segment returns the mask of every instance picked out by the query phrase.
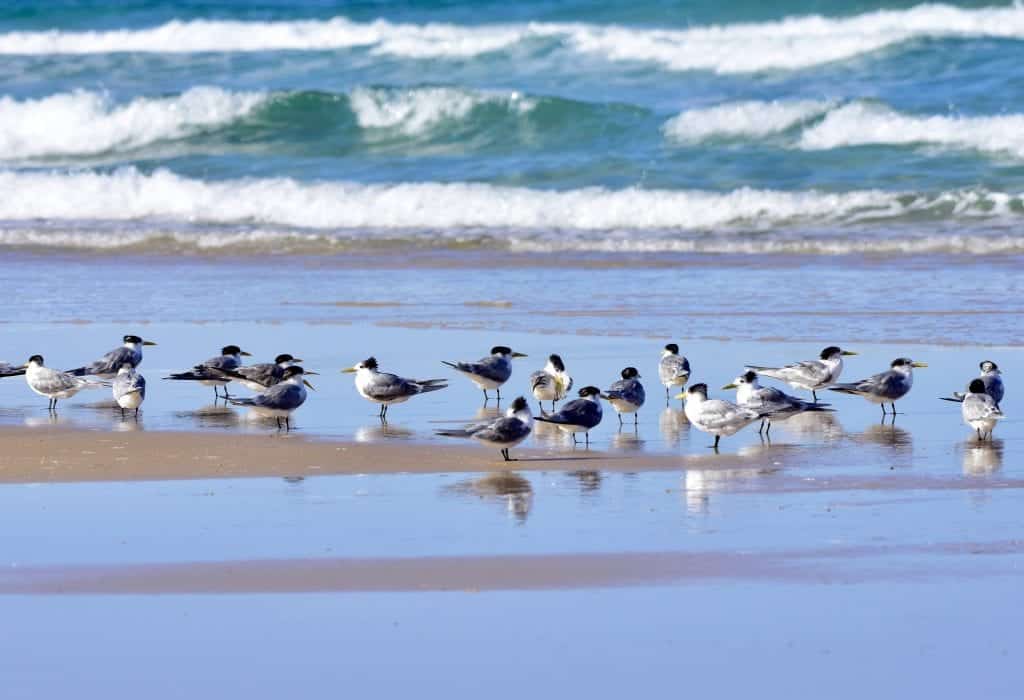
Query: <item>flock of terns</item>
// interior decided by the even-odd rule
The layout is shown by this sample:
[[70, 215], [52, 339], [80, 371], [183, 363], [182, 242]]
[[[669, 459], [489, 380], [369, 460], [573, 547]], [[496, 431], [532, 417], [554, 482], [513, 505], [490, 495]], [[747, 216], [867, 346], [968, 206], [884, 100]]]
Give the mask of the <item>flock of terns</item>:
[[[884, 417], [887, 403], [895, 415], [895, 402], [907, 395], [913, 385], [913, 369], [928, 365], [905, 358], [894, 359], [889, 369], [856, 382], [839, 383], [844, 357], [857, 354], [831, 345], [816, 358], [778, 367], [751, 366], [723, 389], [736, 389], [736, 402], [710, 398], [706, 383], [689, 384], [691, 366], [673, 342], [663, 349], [657, 370], [668, 402], [674, 389], [682, 391], [674, 397], [685, 401], [684, 412], [691, 425], [713, 436], [716, 451], [721, 440], [760, 420], [759, 432], [768, 434], [772, 424], [808, 411], [832, 411], [830, 405], [818, 402], [817, 392], [825, 389], [858, 396], [880, 405]], [[572, 435], [574, 445], [580, 432], [589, 445], [589, 431], [599, 425], [603, 416], [601, 400], [609, 402], [623, 423], [623, 414], [633, 414], [636, 425], [637, 413], [647, 399], [638, 369], [628, 366], [607, 390], [587, 385], [559, 409], [556, 404], [569, 396], [574, 383], [559, 355], [551, 354], [544, 368], [529, 375], [531, 391], [540, 411], [534, 416], [525, 397], [516, 397], [502, 417], [453, 430], [436, 431], [442, 436], [469, 438], [499, 449], [505, 461], [512, 461], [509, 451], [532, 434], [534, 420], [549, 423]], [[301, 360], [289, 354], [278, 355], [272, 363], [243, 365], [243, 358], [251, 355], [235, 345], [227, 345], [219, 355], [163, 379], [194, 382], [213, 387], [215, 396], [235, 405], [248, 407], [258, 416], [276, 419], [278, 427], [290, 430], [291, 415], [306, 401], [306, 387], [313, 388], [305, 376], [318, 374], [300, 367]], [[143, 347], [156, 345], [135, 335], [125, 335], [121, 345], [94, 362], [65, 372], [45, 366], [44, 357], [34, 354], [22, 367], [0, 363], [0, 377], [24, 375], [30, 390], [49, 399], [49, 411], [56, 411], [57, 401], [69, 398], [85, 388], [110, 388], [123, 416], [134, 410], [136, 417], [146, 395], [146, 381], [137, 369], [143, 358]], [[415, 380], [382, 371], [373, 357], [341, 371], [355, 374], [355, 388], [362, 397], [380, 405], [379, 418], [386, 423], [388, 408], [416, 396], [447, 388], [448, 379]], [[942, 399], [961, 403], [962, 420], [976, 432], [979, 440], [990, 439], [997, 421], [1005, 417], [999, 406], [1005, 392], [1000, 370], [993, 361], [980, 363], [981, 375], [970, 382], [966, 391]], [[485, 404], [493, 390], [500, 403], [502, 387], [512, 376], [512, 359], [527, 357], [504, 346], [494, 346], [489, 355], [474, 362], [442, 362], [469, 379], [484, 392]], [[811, 393], [811, 402], [760, 384], [760, 377], [771, 378]], [[233, 381], [256, 393], [250, 398], [231, 397], [227, 387]], [[542, 406], [551, 401], [550, 413]]]

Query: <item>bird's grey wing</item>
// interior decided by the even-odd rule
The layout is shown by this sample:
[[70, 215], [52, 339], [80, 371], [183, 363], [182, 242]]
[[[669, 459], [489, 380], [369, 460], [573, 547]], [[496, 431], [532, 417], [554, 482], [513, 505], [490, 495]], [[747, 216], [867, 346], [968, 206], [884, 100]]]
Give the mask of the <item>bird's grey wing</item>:
[[301, 387], [287, 383], [272, 386], [265, 392], [251, 399], [252, 405], [275, 409], [290, 410], [298, 408], [303, 402]]
[[269, 363], [261, 363], [247, 366], [241, 366], [234, 370], [234, 372], [247, 380], [254, 382], [266, 387], [276, 384], [280, 379], [282, 371], [277, 364]]
[[569, 425], [585, 425], [597, 418], [598, 405], [593, 401], [586, 399], [577, 399], [568, 403], [560, 410], [552, 416], [553, 422], [557, 422]]
[[1000, 376], [996, 375], [987, 375], [982, 377], [985, 387], [986, 393], [993, 398], [997, 405], [1001, 402], [1004, 396], [1004, 384]]
[[194, 368], [197, 370], [201, 368], [219, 370], [237, 370], [241, 364], [234, 356], [228, 356], [222, 355], [210, 358]]
[[991, 396], [986, 395], [971, 395], [965, 398], [962, 405], [962, 410], [965, 420], [980, 420], [996, 416], [997, 415], [1002, 415]]
[[403, 396], [409, 396], [418, 393], [417, 388], [407, 380], [394, 374], [380, 373], [373, 376], [373, 381], [363, 389], [371, 398], [378, 400], [385, 400], [399, 398]]
[[733, 426], [741, 422], [750, 422], [758, 417], [758, 412], [750, 409], [740, 407], [725, 401], [717, 400], [704, 401], [701, 407], [701, 422], [708, 428], [714, 429]]
[[93, 374], [107, 374], [116, 373], [124, 363], [128, 363], [135, 367], [135, 354], [131, 349], [121, 346], [105, 354], [104, 356], [87, 366], [88, 373]]
[[25, 374], [25, 368], [15, 367], [5, 362], [0, 362], [0, 377], [4, 377], [17, 376]]
[[542, 371], [535, 371], [530, 376], [530, 384], [532, 391], [542, 387], [546, 387], [554, 383], [554, 377], [546, 372]]
[[531, 430], [529, 425], [523, 421], [513, 417], [504, 417], [495, 421], [488, 426], [472, 434], [472, 438], [494, 442], [508, 442], [524, 438], [529, 434]]
[[479, 362], [473, 364], [473, 374], [483, 377], [490, 380], [502, 382], [507, 380], [511, 373], [511, 369], [507, 361], [494, 356], [481, 359]]
[[82, 380], [81, 380], [66, 372], [53, 371], [38, 377], [35, 383], [37, 389], [45, 393], [55, 393], [68, 390], [77, 387]]
[[626, 399], [625, 393], [628, 389], [628, 383], [624, 380], [617, 380], [611, 384], [608, 390], [603, 394], [612, 399]]
[[790, 377], [797, 378], [807, 383], [821, 383], [827, 381], [830, 377], [830, 371], [827, 365], [817, 360], [805, 360], [784, 367], [779, 371]]
[[663, 379], [677, 378], [690, 375], [690, 367], [687, 358], [677, 355], [668, 355], [661, 360], [659, 367], [659, 371]]

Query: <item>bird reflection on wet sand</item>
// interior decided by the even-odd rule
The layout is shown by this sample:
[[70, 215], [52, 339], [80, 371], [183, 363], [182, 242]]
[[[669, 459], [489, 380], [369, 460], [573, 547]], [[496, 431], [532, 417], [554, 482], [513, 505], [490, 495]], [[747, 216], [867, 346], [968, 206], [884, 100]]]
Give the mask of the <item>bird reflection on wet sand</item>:
[[195, 421], [201, 427], [217, 427], [224, 428], [235, 427], [239, 425], [239, 413], [229, 406], [218, 403], [214, 403], [191, 411], [183, 411], [175, 413], [176, 418]]
[[962, 445], [962, 471], [965, 476], [974, 477], [988, 476], [997, 473], [1003, 465], [1004, 442], [1000, 438], [989, 441], [979, 442], [972, 437]]
[[690, 425], [683, 410], [670, 406], [663, 409], [659, 415], [659, 429], [666, 443], [671, 447], [677, 447], [680, 443], [682, 438], [689, 435]]
[[492, 500], [504, 503], [506, 511], [521, 524], [525, 522], [532, 508], [533, 502], [533, 489], [529, 480], [514, 472], [498, 472], [478, 478], [466, 480], [444, 487], [443, 491], [463, 496], [472, 496], [482, 500]]

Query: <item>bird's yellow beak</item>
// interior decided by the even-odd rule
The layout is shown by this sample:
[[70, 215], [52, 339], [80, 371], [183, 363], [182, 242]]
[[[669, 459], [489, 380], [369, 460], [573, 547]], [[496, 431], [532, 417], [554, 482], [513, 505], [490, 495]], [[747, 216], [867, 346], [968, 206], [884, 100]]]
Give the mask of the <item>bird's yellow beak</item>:
[[685, 400], [687, 396], [687, 392], [682, 392], [674, 397], [674, 399]]
[[26, 369], [29, 367], [29, 363], [25, 363], [18, 368], [21, 369]]
[[517, 352], [513, 352], [511, 355], [512, 358], [523, 358], [528, 357], [528, 355], [521, 353]]
[[156, 346], [157, 344], [156, 342], [150, 341], [145, 341], [145, 339], [142, 343], [143, 346]]
[[722, 386], [722, 390], [728, 390], [737, 388], [737, 386], [734, 382], [729, 384]]
[[310, 389], [316, 392], [315, 388], [311, 383], [304, 379], [303, 384]]
[[252, 356], [251, 353], [244, 351], [240, 351], [240, 356]]
[[911, 363], [911, 366], [915, 368], [927, 368], [928, 364], [927, 363], [915, 361]]
[[354, 373], [358, 371], [358, 369], [356, 366], [352, 366], [341, 370], [341, 373]]
[[858, 355], [858, 353], [854, 351], [843, 350], [840, 354], [843, 356], [853, 356]]

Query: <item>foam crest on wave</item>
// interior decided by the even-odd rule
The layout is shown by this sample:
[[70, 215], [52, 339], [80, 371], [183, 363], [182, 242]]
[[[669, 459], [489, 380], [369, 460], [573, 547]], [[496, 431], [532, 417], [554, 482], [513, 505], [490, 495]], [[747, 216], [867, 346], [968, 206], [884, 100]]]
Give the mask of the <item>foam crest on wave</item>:
[[684, 29], [661, 29], [579, 23], [530, 23], [474, 26], [450, 24], [403, 24], [384, 21], [354, 22], [342, 17], [325, 20], [254, 22], [206, 20], [174, 21], [153, 28], [79, 32], [61, 31], [0, 33], [0, 54], [50, 55], [125, 52], [164, 52], [168, 53], [364, 49], [375, 53], [410, 58], [467, 58], [510, 49], [525, 42], [541, 41], [550, 48], [564, 47], [575, 52], [595, 55], [609, 61], [651, 61], [671, 70], [706, 70], [725, 73], [804, 68], [863, 55], [916, 38], [945, 37], [969, 37], [1024, 38], [1024, 6], [965, 8], [939, 4], [925, 4], [906, 9], [874, 11], [840, 19], [811, 15], [766, 22], [707, 26]]
[[891, 145], [932, 144], [995, 153], [1006, 153], [1015, 157], [1024, 157], [1024, 115], [1018, 114], [976, 117], [950, 116], [920, 116], [903, 114], [884, 106], [865, 103], [851, 103], [828, 113], [821, 122], [805, 130], [801, 135], [799, 146], [809, 150], [830, 149], [868, 144]]
[[697, 142], [711, 138], [734, 137], [761, 137], [785, 131], [825, 113], [834, 106], [833, 102], [814, 100], [796, 100], [792, 101], [753, 101], [731, 102], [709, 107], [686, 110], [666, 122], [663, 126], [663, 132], [670, 139], [682, 142]]
[[474, 109], [484, 105], [496, 105], [523, 115], [535, 107], [536, 102], [517, 93], [497, 93], [477, 92], [451, 87], [422, 87], [412, 89], [356, 88], [349, 95], [349, 104], [360, 127], [365, 129], [378, 128], [397, 129], [408, 136], [424, 133], [441, 122], [466, 119]]
[[212, 87], [196, 87], [176, 97], [156, 98], [139, 97], [125, 104], [114, 103], [107, 94], [82, 90], [22, 101], [0, 96], [0, 159], [36, 158], [57, 155], [89, 155], [120, 149], [128, 149], [159, 141], [184, 137], [200, 130], [229, 123], [250, 113], [268, 99], [266, 94], [254, 92], [235, 93]]

